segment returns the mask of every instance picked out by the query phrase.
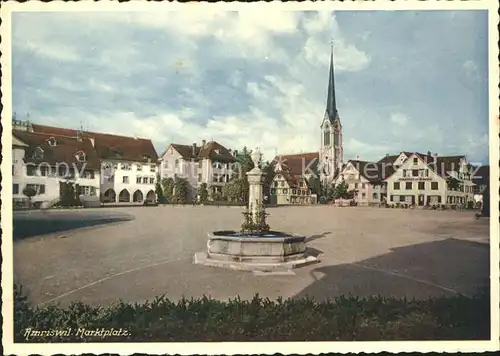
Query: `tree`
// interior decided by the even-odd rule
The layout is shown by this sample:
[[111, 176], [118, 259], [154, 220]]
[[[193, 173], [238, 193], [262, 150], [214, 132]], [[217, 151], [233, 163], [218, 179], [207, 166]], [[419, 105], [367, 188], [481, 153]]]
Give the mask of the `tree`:
[[311, 166], [311, 171], [313, 172], [307, 181], [310, 188], [312, 194], [316, 194], [317, 196], [321, 196], [322, 192], [322, 186], [321, 181], [319, 176], [319, 172], [318, 161], [315, 161]]
[[248, 150], [245, 145], [242, 151], [236, 151], [234, 155], [236, 159], [239, 170], [233, 174], [232, 180], [237, 179], [241, 179], [242, 181], [243, 188], [244, 193], [243, 197], [243, 201], [248, 201], [249, 188], [248, 181], [247, 172], [254, 168], [254, 165], [251, 156], [252, 151]]
[[462, 186], [462, 184], [459, 180], [454, 177], [450, 177], [452, 176], [448, 177], [446, 181], [448, 189], [451, 190], [460, 190]]
[[155, 187], [155, 191], [157, 196], [157, 201], [161, 203], [165, 202], [164, 201], [163, 189], [162, 189], [160, 176], [161, 175], [157, 174], [157, 178]]
[[336, 187], [334, 183], [330, 183], [326, 188], [326, 196], [328, 201], [334, 200], [336, 196]]
[[346, 182], [344, 181], [343, 181], [337, 185], [334, 189], [335, 189], [335, 199], [341, 199], [346, 197], [348, 193], [348, 186]]
[[240, 202], [245, 201], [246, 194], [248, 189], [244, 178], [235, 178], [229, 182], [224, 185], [222, 189], [222, 194], [228, 201], [235, 202]]
[[209, 194], [208, 192], [207, 185], [206, 183], [202, 183], [198, 189], [198, 195], [201, 203], [207, 202]]
[[188, 190], [188, 183], [186, 178], [176, 177], [174, 181], [173, 198], [173, 202], [180, 204], [184, 204], [187, 202]]
[[161, 180], [161, 184], [163, 191], [163, 196], [170, 202], [172, 201], [174, 194], [174, 189], [175, 183], [173, 178], [169, 177], [170, 178], [164, 178]]
[[262, 165], [263, 174], [264, 173], [265, 174], [263, 186], [263, 191], [264, 196], [269, 196], [270, 194], [270, 190], [274, 177], [275, 173], [274, 171], [275, 167], [274, 164], [273, 164], [268, 161]]
[[37, 193], [37, 192], [34, 188], [30, 186], [26, 186], [23, 190], [23, 195], [25, 195], [29, 200], [29, 204], [31, 208], [32, 203], [32, 199]]

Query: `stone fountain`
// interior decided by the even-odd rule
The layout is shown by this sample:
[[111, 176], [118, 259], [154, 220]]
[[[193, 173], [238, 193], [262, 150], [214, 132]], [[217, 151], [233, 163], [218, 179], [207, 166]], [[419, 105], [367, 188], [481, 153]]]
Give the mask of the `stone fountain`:
[[249, 188], [249, 202], [244, 213], [244, 221], [239, 231], [231, 230], [217, 231], [208, 233], [207, 251], [197, 252], [194, 257], [194, 263], [207, 266], [228, 268], [237, 270], [268, 271], [287, 270], [313, 263], [318, 262], [317, 258], [306, 254], [305, 236], [274, 231], [270, 230], [269, 226], [266, 222], [267, 215], [263, 201], [263, 184], [265, 175], [260, 168], [261, 153], [258, 148], [250, 155], [255, 167], [247, 173]]

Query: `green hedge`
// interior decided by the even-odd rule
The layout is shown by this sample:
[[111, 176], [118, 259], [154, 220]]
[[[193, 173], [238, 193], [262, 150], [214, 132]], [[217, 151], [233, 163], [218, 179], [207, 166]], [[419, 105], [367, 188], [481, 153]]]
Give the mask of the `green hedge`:
[[[15, 298], [14, 330], [16, 342], [79, 342], [148, 341], [152, 342], [195, 341], [249, 341], [362, 340], [459, 340], [489, 339], [489, 299], [486, 295], [470, 298], [461, 296], [420, 301], [392, 298], [372, 297], [368, 298], [342, 297], [320, 303], [307, 299], [280, 299], [273, 301], [256, 296], [250, 301], [237, 299], [224, 302], [213, 300], [206, 297], [174, 302], [159, 296], [154, 301], [141, 304], [130, 304], [119, 302], [107, 308], [90, 306], [77, 302], [64, 309], [54, 305], [33, 308], [16, 287]], [[28, 327], [32, 330], [58, 331], [72, 330], [70, 336], [56, 336], [36, 337], [26, 340], [24, 336]], [[105, 337], [99, 335], [89, 336], [90, 331], [102, 329], [116, 335]], [[87, 331], [87, 336], [81, 335], [83, 330]]]

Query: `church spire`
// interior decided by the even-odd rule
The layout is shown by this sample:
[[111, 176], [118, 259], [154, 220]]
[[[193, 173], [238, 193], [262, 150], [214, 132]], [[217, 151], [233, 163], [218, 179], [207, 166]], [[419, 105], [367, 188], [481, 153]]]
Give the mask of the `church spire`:
[[335, 91], [334, 73], [333, 52], [333, 41], [331, 41], [331, 53], [330, 66], [329, 75], [328, 92], [327, 101], [326, 114], [332, 123], [338, 116], [336, 104]]

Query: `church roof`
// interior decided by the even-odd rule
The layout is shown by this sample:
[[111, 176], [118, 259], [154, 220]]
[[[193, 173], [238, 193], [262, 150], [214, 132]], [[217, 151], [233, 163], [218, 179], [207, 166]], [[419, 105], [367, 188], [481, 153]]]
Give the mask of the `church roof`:
[[330, 63], [329, 76], [328, 87], [327, 102], [326, 111], [325, 115], [332, 124], [336, 119], [339, 119], [338, 114], [336, 103], [335, 83], [334, 76], [333, 48], [332, 44], [331, 53]]

